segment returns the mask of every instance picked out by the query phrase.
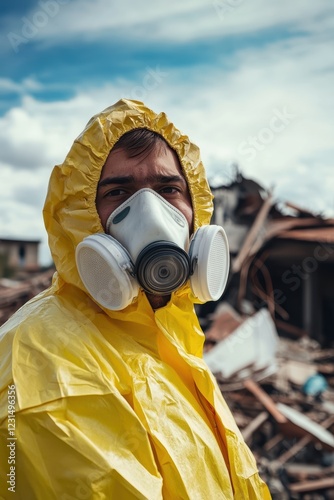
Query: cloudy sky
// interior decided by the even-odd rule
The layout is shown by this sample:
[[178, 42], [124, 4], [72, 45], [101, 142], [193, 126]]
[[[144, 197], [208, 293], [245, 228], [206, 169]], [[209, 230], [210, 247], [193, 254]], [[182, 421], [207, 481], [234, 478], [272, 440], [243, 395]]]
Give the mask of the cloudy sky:
[[41, 212], [52, 167], [63, 160], [70, 146], [92, 115], [123, 97], [142, 100], [155, 111], [165, 111], [176, 125], [201, 147], [202, 155], [212, 184], [233, 179], [234, 165], [238, 164], [243, 174], [274, 190], [277, 200], [288, 200], [315, 211], [334, 216], [334, 93], [334, 2], [330, 0], [171, 0], [121, 0], [15, 0], [1, 3], [0, 150], [0, 237], [42, 239], [40, 257], [43, 264], [50, 262]]

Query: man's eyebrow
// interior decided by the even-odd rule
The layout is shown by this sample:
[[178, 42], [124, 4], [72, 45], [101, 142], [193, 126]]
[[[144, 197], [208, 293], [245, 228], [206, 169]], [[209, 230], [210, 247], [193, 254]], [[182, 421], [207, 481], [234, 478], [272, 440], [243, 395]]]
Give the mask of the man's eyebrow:
[[158, 182], [165, 183], [180, 182], [185, 182], [185, 180], [183, 176], [179, 175], [169, 175], [171, 176], [165, 175], [156, 175], [158, 176], [154, 176], [153, 179], [154, 180]]
[[[98, 183], [98, 187], [101, 187], [112, 184], [119, 185], [130, 184], [135, 182], [134, 176], [119, 176], [117, 177], [108, 177], [102, 180]], [[184, 176], [178, 175], [156, 175], [148, 177], [147, 181], [152, 181], [160, 183], [185, 182]]]
[[98, 187], [100, 187], [111, 184], [128, 184], [135, 181], [133, 176], [120, 176], [118, 177], [108, 177], [100, 181], [99, 180]]

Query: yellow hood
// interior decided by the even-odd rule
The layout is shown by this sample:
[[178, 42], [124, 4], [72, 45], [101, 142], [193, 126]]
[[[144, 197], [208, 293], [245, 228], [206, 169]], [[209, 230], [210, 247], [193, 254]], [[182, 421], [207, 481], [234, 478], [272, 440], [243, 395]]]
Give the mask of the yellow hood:
[[102, 168], [112, 147], [123, 134], [135, 128], [143, 127], [160, 133], [176, 152], [179, 158], [190, 190], [194, 213], [194, 229], [210, 222], [212, 211], [212, 197], [197, 147], [170, 122], [164, 113], [156, 114], [140, 102], [123, 99], [92, 118], [80, 136], [76, 139], [63, 164], [55, 167], [51, 177], [44, 210], [45, 225], [49, 236], [49, 244], [59, 276], [66, 282], [84, 289], [75, 266], [75, 248], [86, 236], [104, 231], [95, 207], [96, 191]]

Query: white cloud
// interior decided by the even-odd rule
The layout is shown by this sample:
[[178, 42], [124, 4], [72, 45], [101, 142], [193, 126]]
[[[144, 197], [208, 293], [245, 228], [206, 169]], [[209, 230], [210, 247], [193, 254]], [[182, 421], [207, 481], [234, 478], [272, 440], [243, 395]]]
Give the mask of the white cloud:
[[21, 94], [28, 92], [37, 91], [41, 90], [43, 87], [38, 81], [33, 78], [28, 78], [24, 79], [21, 83], [15, 82], [13, 80], [6, 78], [0, 78], [0, 93], [6, 93], [11, 92]]
[[31, 40], [44, 40], [50, 43], [62, 43], [72, 39], [91, 40], [101, 40], [107, 38], [116, 38], [141, 42], [168, 43], [186, 42], [226, 35], [236, 35], [254, 33], [264, 29], [268, 30], [281, 27], [312, 32], [321, 31], [325, 28], [330, 29], [334, 23], [334, 5], [328, 0], [320, 0], [316, 2], [301, 0], [282, 0], [278, 2], [269, 2], [265, 0], [182, 0], [176, 0], [152, 2], [148, 0], [142, 0], [138, 9], [138, 3], [133, 0], [121, 2], [111, 2], [107, 0], [74, 0], [70, 2], [62, 0], [42, 0], [23, 17], [11, 19], [4, 34], [8, 42], [7, 48], [17, 51]]
[[[332, 89], [334, 78], [334, 69], [328, 67], [330, 49], [324, 41], [313, 38], [298, 38], [292, 41], [275, 43], [263, 49], [251, 49], [241, 52], [235, 60], [233, 71], [226, 72], [218, 68], [210, 71], [206, 68], [197, 76], [195, 85], [193, 75], [188, 75], [193, 84], [188, 89], [186, 83], [181, 87], [182, 106], [173, 110], [173, 115], [177, 117], [185, 131], [193, 131], [194, 138], [201, 145], [202, 153], [207, 165], [228, 162], [238, 161], [244, 173], [267, 185], [276, 184], [279, 194], [284, 195], [283, 178], [288, 175], [291, 185], [295, 187], [295, 201], [317, 211], [325, 208], [333, 214], [332, 184], [328, 176], [327, 166], [332, 165], [334, 150], [332, 139], [334, 123]], [[293, 115], [284, 123], [274, 122], [275, 130], [270, 134], [270, 125], [277, 111], [282, 114]], [[246, 148], [239, 148], [246, 143], [250, 149], [250, 141], [256, 137], [259, 148], [252, 147], [252, 155], [243, 153]], [[301, 183], [306, 184], [303, 192], [296, 187]], [[300, 177], [299, 168], [305, 168], [305, 175]], [[327, 180], [319, 183], [318, 178]], [[317, 190], [312, 189], [314, 185], [318, 186]], [[293, 189], [288, 191], [293, 194]]]
[[[76, 2], [62, 6], [47, 28], [48, 33], [40, 31], [39, 37], [57, 37], [67, 30], [69, 36], [83, 36], [86, 27], [97, 39], [108, 26], [121, 27], [132, 22], [135, 36], [145, 31], [145, 37], [155, 36], [172, 40], [191, 39], [207, 34], [211, 23], [212, 33], [222, 30], [235, 33], [266, 27], [278, 26], [283, 22], [306, 29], [304, 33], [275, 42], [238, 50], [227, 67], [223, 43], [217, 40], [217, 50], [223, 52], [214, 65], [195, 65], [185, 68], [147, 66], [136, 80], [120, 80], [87, 90], [75, 89], [75, 96], [67, 101], [42, 102], [28, 94], [41, 87], [36, 79], [27, 79], [20, 83], [0, 79], [0, 89], [16, 92], [23, 96], [20, 106], [13, 108], [0, 118], [0, 156], [2, 181], [0, 185], [0, 210], [5, 216], [0, 223], [1, 236], [42, 237], [44, 262], [49, 259], [41, 214], [44, 196], [52, 166], [62, 161], [76, 136], [80, 133], [91, 116], [122, 97], [138, 98], [157, 111], [164, 110], [178, 127], [190, 136], [200, 147], [210, 177], [231, 173], [230, 165], [236, 160], [245, 175], [259, 181], [266, 187], [275, 186], [275, 194], [317, 212], [322, 211], [334, 216], [334, 179], [332, 175], [334, 108], [332, 89], [334, 84], [334, 68], [332, 64], [333, 41], [332, 37], [333, 7], [324, 0], [318, 2], [270, 3], [261, 0], [233, 2], [238, 4], [225, 20], [219, 19], [212, 2], [193, 1], [148, 4], [150, 8], [127, 10], [129, 3], [118, 2], [116, 7], [101, 0], [95, 3], [93, 16], [91, 2], [80, 2], [80, 16], [68, 15], [78, 7]], [[151, 27], [161, 30], [159, 36]], [[277, 121], [277, 114], [283, 115], [283, 119]], [[152, 23], [149, 31], [145, 23]], [[174, 16], [171, 22], [168, 12]], [[90, 15], [92, 24], [87, 25]], [[303, 22], [300, 14], [303, 9]]]

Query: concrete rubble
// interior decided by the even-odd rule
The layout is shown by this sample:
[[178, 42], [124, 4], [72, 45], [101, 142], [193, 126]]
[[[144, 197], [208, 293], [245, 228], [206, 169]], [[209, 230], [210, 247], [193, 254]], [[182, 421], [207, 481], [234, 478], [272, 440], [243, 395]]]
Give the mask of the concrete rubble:
[[262, 475], [268, 484], [274, 499], [334, 499], [334, 234], [334, 220], [311, 212], [294, 204], [275, 200], [273, 193], [252, 180], [244, 178], [237, 168], [235, 177], [230, 184], [213, 189], [215, 208], [213, 223], [222, 225], [227, 233], [230, 245], [231, 269], [226, 289], [220, 301], [198, 306], [198, 316], [206, 337], [204, 358], [216, 377], [223, 394], [247, 442], [254, 453]]
[[35, 273], [31, 276], [27, 275], [17, 279], [0, 278], [0, 325], [9, 319], [11, 315], [29, 300], [42, 291], [50, 286], [55, 269], [53, 267], [47, 270]]
[[274, 499], [334, 499], [334, 348], [325, 349], [316, 341], [306, 337], [296, 340], [279, 337], [268, 309], [263, 308], [252, 316], [242, 317], [228, 304], [223, 302], [218, 307], [207, 330], [204, 358], [215, 375], [224, 396], [246, 441], [254, 453], [263, 477], [267, 482]]

